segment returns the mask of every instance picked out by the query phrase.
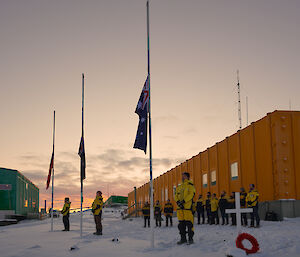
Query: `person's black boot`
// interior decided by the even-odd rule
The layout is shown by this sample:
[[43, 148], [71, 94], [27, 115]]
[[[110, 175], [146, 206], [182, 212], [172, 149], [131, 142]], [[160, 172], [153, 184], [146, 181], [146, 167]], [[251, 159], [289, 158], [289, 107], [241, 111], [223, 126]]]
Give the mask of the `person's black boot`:
[[186, 238], [181, 238], [181, 240], [176, 243], [179, 245], [181, 245], [187, 243], [187, 242]]
[[187, 243], [187, 245], [190, 245], [194, 243], [194, 242], [193, 238], [190, 238]]

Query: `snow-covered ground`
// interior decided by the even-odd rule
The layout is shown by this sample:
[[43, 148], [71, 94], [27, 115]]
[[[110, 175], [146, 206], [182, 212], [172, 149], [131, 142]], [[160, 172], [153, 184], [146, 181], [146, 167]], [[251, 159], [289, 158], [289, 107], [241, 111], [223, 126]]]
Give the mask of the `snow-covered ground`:
[[[164, 227], [164, 220], [162, 228], [155, 228], [155, 249], [150, 249], [150, 228], [143, 228], [143, 218], [137, 218], [122, 220], [120, 216], [120, 211], [112, 209], [104, 209], [103, 230], [103, 236], [97, 236], [93, 235], [95, 228], [93, 217], [89, 211], [84, 213], [83, 234], [83, 239], [80, 238], [80, 213], [70, 215], [71, 232], [62, 232], [63, 226], [61, 217], [54, 220], [54, 232], [50, 232], [50, 219], [39, 221], [31, 220], [23, 221], [15, 225], [0, 227], [0, 257], [14, 257], [18, 256], [23, 257], [45, 257], [94, 256], [113, 257], [117, 256], [126, 257], [134, 257], [138, 256], [143, 257], [153, 256], [162, 257], [208, 256], [213, 257], [226, 256], [226, 254], [230, 254], [234, 256], [246, 256], [244, 252], [235, 247], [235, 239], [237, 235], [236, 228], [231, 226], [211, 225], [195, 225], [195, 244], [178, 246], [176, 243], [179, 239], [177, 224], [177, 219], [175, 218], [173, 227]], [[258, 229], [248, 228], [243, 228], [243, 231], [251, 234], [257, 239], [260, 245], [260, 251], [252, 256], [263, 257], [287, 256], [290, 257], [300, 256], [300, 218], [286, 219], [282, 222], [270, 222], [262, 221], [262, 227]], [[119, 241], [112, 241], [113, 238], [118, 238]], [[76, 250], [69, 250], [72, 246]], [[247, 242], [244, 241], [247, 247]]]

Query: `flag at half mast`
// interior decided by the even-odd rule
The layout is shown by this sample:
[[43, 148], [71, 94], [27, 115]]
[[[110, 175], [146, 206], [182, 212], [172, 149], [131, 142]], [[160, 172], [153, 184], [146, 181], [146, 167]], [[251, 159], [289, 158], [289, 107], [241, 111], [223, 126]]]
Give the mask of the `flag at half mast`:
[[54, 166], [54, 153], [53, 151], [50, 163], [49, 171], [47, 179], [46, 187], [46, 191], [49, 187], [51, 178], [52, 171]]
[[86, 177], [85, 172], [86, 164], [85, 153], [84, 140], [83, 135], [81, 138], [78, 154], [79, 155], [81, 159], [80, 174], [81, 181], [85, 179]]
[[147, 145], [147, 127], [148, 121], [149, 101], [149, 84], [148, 77], [147, 77], [141, 94], [135, 111], [139, 116], [139, 121], [135, 142], [133, 148], [136, 148], [142, 150], [146, 153]]

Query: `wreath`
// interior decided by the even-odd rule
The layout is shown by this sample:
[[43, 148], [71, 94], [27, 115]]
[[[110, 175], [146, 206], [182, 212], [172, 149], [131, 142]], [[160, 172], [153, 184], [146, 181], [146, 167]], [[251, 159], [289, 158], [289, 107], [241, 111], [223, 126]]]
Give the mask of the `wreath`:
[[[259, 245], [256, 239], [251, 235], [247, 233], [242, 233], [240, 234], [239, 234], [236, 240], [236, 244], [237, 248], [239, 248], [245, 251], [247, 255], [250, 254], [256, 253], [259, 249]], [[246, 239], [252, 244], [252, 248], [250, 249], [245, 248], [242, 242]]]

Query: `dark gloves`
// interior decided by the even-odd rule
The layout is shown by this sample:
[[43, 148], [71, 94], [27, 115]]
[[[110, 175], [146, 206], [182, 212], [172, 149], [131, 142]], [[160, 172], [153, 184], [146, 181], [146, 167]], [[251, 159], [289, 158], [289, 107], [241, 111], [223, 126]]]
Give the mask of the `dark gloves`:
[[250, 205], [252, 204], [252, 201], [247, 201], [247, 204]]
[[184, 209], [184, 205], [185, 201], [183, 200], [181, 201], [177, 201], [177, 204], [180, 209]]
[[96, 212], [94, 211], [96, 210], [92, 209], [92, 213]]

